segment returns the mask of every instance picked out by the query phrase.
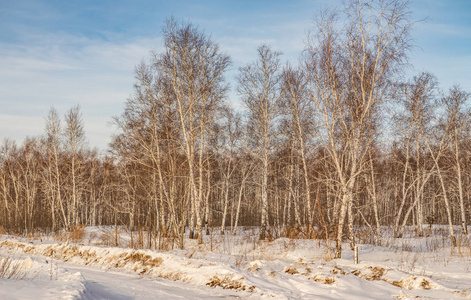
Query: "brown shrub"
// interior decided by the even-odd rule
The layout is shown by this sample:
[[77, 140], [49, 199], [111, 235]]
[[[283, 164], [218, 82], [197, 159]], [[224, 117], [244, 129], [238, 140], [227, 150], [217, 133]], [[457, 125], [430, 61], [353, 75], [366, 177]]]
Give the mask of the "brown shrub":
[[85, 236], [85, 225], [75, 225], [69, 230], [68, 235], [68, 240], [74, 243], [78, 243], [82, 241], [84, 236]]
[[281, 237], [284, 237], [292, 239], [316, 239], [323, 238], [321, 231], [320, 231], [315, 228], [314, 228], [312, 224], [310, 224], [306, 226], [300, 226], [300, 225], [296, 223], [292, 226], [288, 226], [283, 229], [281, 233]]
[[106, 246], [115, 246], [115, 237], [113, 233], [109, 232], [105, 232], [100, 236], [100, 240], [96, 243], [99, 245]]

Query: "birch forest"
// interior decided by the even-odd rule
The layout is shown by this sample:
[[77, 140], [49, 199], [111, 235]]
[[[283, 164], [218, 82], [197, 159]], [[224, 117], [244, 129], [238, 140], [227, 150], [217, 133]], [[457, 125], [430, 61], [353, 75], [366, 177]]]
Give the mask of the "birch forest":
[[[53, 107], [45, 118], [43, 135], [26, 138], [21, 145], [5, 138], [0, 144], [0, 224], [4, 232], [28, 234], [38, 231], [53, 232], [78, 226], [117, 225], [132, 231], [144, 231], [151, 237], [146, 247], [159, 248], [159, 238], [171, 238], [175, 247], [184, 248], [184, 234], [203, 243], [202, 237], [213, 232], [223, 235], [236, 234], [239, 226], [254, 226], [260, 240], [287, 237], [330, 240], [335, 248], [335, 258], [341, 258], [343, 242], [348, 241], [353, 248], [360, 228], [368, 230], [372, 242], [380, 246], [382, 241], [380, 227], [388, 226], [400, 238], [406, 226], [414, 227], [418, 236], [428, 235], [427, 224], [446, 224], [451, 242], [455, 244], [457, 235], [466, 235], [471, 206], [471, 150], [469, 93], [456, 85], [442, 91], [433, 73], [423, 72], [412, 75], [408, 54], [415, 47], [411, 29], [415, 26], [406, 0], [375, 1], [348, 1], [336, 10], [318, 12], [306, 37], [305, 48], [297, 61], [285, 61], [282, 54], [268, 44], [253, 49], [256, 59], [235, 70], [230, 57], [207, 32], [191, 23], [169, 18], [160, 33], [162, 44], [135, 68], [134, 91], [125, 102], [122, 114], [109, 119], [118, 130], [107, 150], [100, 152], [88, 145], [80, 106], [73, 107], [62, 116]], [[238, 94], [238, 99], [229, 99], [230, 90]], [[236, 74], [235, 79], [228, 75], [231, 70]]]

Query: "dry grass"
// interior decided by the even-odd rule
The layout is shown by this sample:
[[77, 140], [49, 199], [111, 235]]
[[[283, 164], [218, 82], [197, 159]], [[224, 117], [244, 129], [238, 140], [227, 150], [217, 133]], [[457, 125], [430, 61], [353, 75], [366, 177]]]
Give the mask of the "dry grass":
[[153, 268], [159, 267], [162, 264], [163, 260], [161, 257], [157, 257], [153, 258], [149, 255], [138, 251], [132, 251], [127, 253], [121, 253], [120, 255], [108, 257], [105, 261], [106, 262], [113, 265], [113, 267], [118, 268], [123, 267], [128, 264], [134, 264], [134, 268], [135, 272], [138, 269], [137, 264], [141, 269], [143, 267], [144, 272], [141, 271], [141, 274], [149, 272]]
[[285, 268], [284, 272], [289, 274], [292, 275], [297, 274], [299, 273], [297, 269], [294, 267], [288, 267], [286, 268]]
[[[19, 260], [8, 257], [0, 257], [0, 278], [4, 278], [8, 279], [19, 280], [25, 279], [30, 274], [30, 270], [32, 266], [32, 262], [28, 259], [24, 260]], [[31, 280], [35, 278], [39, 273], [39, 271], [33, 274]]]
[[74, 243], [78, 243], [82, 242], [85, 234], [85, 225], [75, 225], [77, 226], [73, 226], [70, 230], [66, 231], [61, 231], [57, 233], [56, 232], [55, 239], [58, 241], [63, 241], [61, 242], [69, 241]]
[[94, 250], [89, 248], [66, 244], [59, 245], [49, 245], [44, 249], [38, 249], [33, 245], [26, 245], [22, 243], [13, 243], [7, 240], [0, 243], [0, 247], [15, 249], [19, 249], [25, 253], [33, 253], [51, 257], [65, 261], [69, 261], [73, 258], [78, 258], [82, 260], [85, 265], [93, 264], [94, 265], [104, 265], [119, 268], [131, 265], [134, 271], [139, 270], [140, 273], [147, 273], [158, 267], [163, 263], [163, 259], [160, 257], [155, 257], [138, 250], [130, 250], [117, 255], [105, 255], [95, 252], [97, 251], [101, 251], [101, 249]]
[[365, 270], [358, 270], [352, 271], [352, 274], [359, 277], [369, 281], [382, 280], [384, 275], [387, 273], [387, 270], [381, 267], [374, 266], [370, 266]]
[[463, 257], [468, 256], [468, 257], [471, 256], [471, 236], [469, 235], [459, 235], [457, 238], [457, 252], [459, 256]]
[[234, 255], [235, 261], [234, 263], [236, 267], [240, 268], [246, 265], [247, 263], [247, 253], [241, 253], [243, 254], [238, 254]]
[[280, 244], [280, 249], [278, 250], [282, 253], [287, 253], [293, 251], [297, 248], [299, 240], [295, 239], [286, 238], [284, 239], [280, 239], [282, 240], [277, 242]]
[[[100, 246], [115, 247], [116, 245], [116, 237], [114, 233], [112, 232], [106, 231], [108, 232], [104, 232], [100, 237], [99, 240], [96, 244]], [[137, 248], [143, 248], [143, 244], [139, 243], [137, 246]], [[119, 237], [118, 240], [119, 242]]]
[[14, 260], [8, 257], [3, 257], [1, 258], [0, 259], [0, 278], [15, 279], [24, 279], [20, 275], [22, 268], [22, 264], [19, 260]]
[[173, 250], [175, 242], [175, 238], [174, 237], [160, 236], [158, 239], [158, 248], [159, 250], [166, 251]]
[[347, 274], [348, 273], [341, 268], [335, 265], [331, 271], [329, 272], [332, 274], [338, 274], [343, 275], [343, 276]]
[[426, 279], [422, 277], [413, 276], [409, 276], [411, 277], [404, 278], [399, 281], [393, 281], [383, 280], [393, 285], [401, 288], [410, 290], [417, 289], [426, 290], [433, 289], [437, 286]]
[[327, 276], [319, 273], [309, 277], [309, 279], [319, 283], [324, 284], [330, 285], [336, 282], [337, 281], [337, 277]]
[[75, 225], [77, 226], [73, 226], [69, 232], [69, 239], [71, 242], [78, 243], [82, 241], [84, 237], [85, 231], [85, 225]]
[[355, 228], [355, 238], [359, 244], [369, 244], [373, 245], [376, 244], [376, 233], [370, 228], [365, 226], [362, 226]]
[[311, 273], [311, 266], [303, 261], [304, 260], [300, 259], [284, 267], [283, 272], [292, 275], [299, 274], [305, 276], [309, 276]]
[[391, 280], [384, 276], [388, 271], [387, 269], [381, 267], [375, 266], [370, 266], [363, 270], [355, 270], [351, 272], [352, 274], [369, 281], [381, 280], [397, 287], [410, 290], [416, 289], [427, 290], [436, 288], [436, 284], [432, 283], [424, 277], [418, 276], [409, 276], [400, 280]]
[[280, 234], [280, 237], [284, 237], [292, 239], [325, 239], [326, 234], [325, 234], [324, 230], [319, 230], [317, 229], [311, 224], [304, 226], [300, 226], [299, 224], [295, 224], [292, 226], [288, 226], [284, 228], [283, 229]]
[[253, 292], [255, 288], [255, 286], [248, 286], [246, 285], [242, 282], [244, 278], [243, 277], [237, 278], [233, 278], [226, 276], [219, 276], [215, 275], [205, 284], [211, 287], [221, 287], [224, 289], [228, 289], [241, 290], [246, 291]]

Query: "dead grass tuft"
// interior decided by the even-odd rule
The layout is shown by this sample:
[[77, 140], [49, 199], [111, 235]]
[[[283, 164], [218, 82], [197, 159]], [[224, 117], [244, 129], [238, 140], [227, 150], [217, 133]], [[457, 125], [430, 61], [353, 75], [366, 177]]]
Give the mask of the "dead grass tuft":
[[[149, 272], [153, 268], [158, 267], [162, 264], [163, 260], [161, 257], [152, 258], [152, 256], [143, 253], [139, 251], [130, 251], [132, 252], [127, 252], [114, 256], [107, 257], [105, 261], [106, 263], [110, 263], [116, 268], [121, 268], [129, 264], [134, 264], [139, 263], [143, 269], [139, 272], [142, 274]], [[137, 270], [138, 268], [135, 266], [133, 269]]]
[[[28, 258], [25, 260], [21, 260], [13, 259], [9, 257], [0, 257], [0, 278], [3, 278], [15, 280], [22, 280], [26, 278], [29, 274], [32, 266], [32, 261]], [[37, 273], [32, 276], [31, 280], [35, 278], [40, 272], [35, 272]]]
[[385, 280], [387, 282], [398, 287], [410, 290], [417, 289], [424, 290], [428, 290], [436, 288], [436, 284], [432, 283], [425, 278], [421, 277], [413, 276], [409, 276], [411, 277], [404, 278], [399, 281], [394, 281], [390, 282]]
[[335, 283], [337, 279], [337, 277], [326, 276], [322, 274], [319, 273], [314, 275], [310, 277], [309, 278], [309, 279], [322, 284], [327, 284], [329, 285]]
[[458, 295], [464, 298], [469, 298], [467, 299], [471, 298], [468, 296], [470, 295], [467, 289], [459, 291], [454, 291], [453, 293]]
[[221, 287], [224, 289], [244, 290], [245, 291], [253, 292], [255, 288], [255, 286], [246, 286], [246, 285], [242, 283], [243, 277], [238, 278], [234, 279], [227, 276], [219, 276], [215, 275], [205, 284], [211, 287]]
[[402, 291], [401, 290], [399, 295], [393, 295], [393, 299], [404, 300], [417, 299], [422, 297], [414, 295], [410, 295], [406, 293], [405, 293]]
[[355, 270], [351, 272], [352, 274], [361, 278], [369, 281], [382, 280], [383, 275], [387, 274], [387, 270], [381, 267], [374, 266], [370, 266], [365, 270]]
[[346, 275], [347, 273], [341, 268], [337, 266], [333, 266], [335, 267], [330, 271], [331, 274], [335, 274]]
[[286, 268], [285, 268], [284, 272], [289, 274], [292, 275], [297, 274], [299, 273], [297, 269], [293, 267], [288, 267]]
[[163, 278], [170, 279], [170, 280], [186, 282], [188, 280], [186, 276], [185, 278], [185, 274], [178, 272], [162, 272], [157, 275]]
[[16, 261], [8, 257], [3, 257], [1, 258], [0, 259], [0, 278], [15, 279], [22, 279], [24, 278], [20, 276], [21, 270], [21, 262], [17, 261]]

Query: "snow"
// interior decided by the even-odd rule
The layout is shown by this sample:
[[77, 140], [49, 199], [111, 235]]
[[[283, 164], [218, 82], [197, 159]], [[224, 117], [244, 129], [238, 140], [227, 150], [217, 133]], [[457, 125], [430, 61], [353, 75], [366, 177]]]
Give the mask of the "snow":
[[[16, 278], [0, 278], [0, 299], [219, 299], [223, 298], [282, 299], [471, 299], [471, 246], [468, 239], [463, 238], [458, 248], [451, 248], [446, 236], [434, 233], [428, 237], [383, 238], [383, 247], [359, 243], [360, 264], [353, 264], [353, 253], [345, 243], [342, 259], [327, 261], [325, 241], [313, 240], [295, 240], [282, 238], [272, 241], [257, 241], [253, 230], [241, 231], [239, 236], [205, 236], [205, 245], [199, 245], [193, 240], [185, 239], [185, 250], [138, 250], [129, 248], [104, 246], [100, 236], [113, 229], [107, 228], [87, 228], [84, 237], [76, 243], [59, 242], [53, 237], [44, 236], [31, 240], [14, 236], [0, 236], [0, 258], [9, 258], [17, 265], [21, 265], [22, 274]], [[130, 238], [124, 230], [120, 234], [120, 240], [126, 245]]]

